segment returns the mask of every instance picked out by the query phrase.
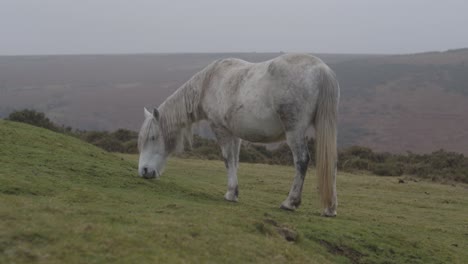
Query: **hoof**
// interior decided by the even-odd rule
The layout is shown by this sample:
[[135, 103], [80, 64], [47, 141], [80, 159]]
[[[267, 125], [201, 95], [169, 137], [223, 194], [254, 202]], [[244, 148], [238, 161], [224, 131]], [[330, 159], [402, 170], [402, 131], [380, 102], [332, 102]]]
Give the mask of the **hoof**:
[[228, 191], [225, 195], [224, 198], [226, 201], [233, 202], [238, 202], [238, 196], [233, 193], [232, 193]]
[[281, 209], [289, 211], [294, 211], [296, 210], [298, 206], [294, 203], [289, 202], [289, 200], [284, 201], [280, 206], [280, 210]]
[[337, 213], [336, 214], [336, 210], [331, 210], [327, 208], [328, 209], [326, 209], [322, 212], [321, 216], [326, 217], [336, 217]]
[[280, 209], [282, 209], [288, 211], [295, 211], [296, 208], [294, 207], [288, 206], [282, 204], [280, 205]]

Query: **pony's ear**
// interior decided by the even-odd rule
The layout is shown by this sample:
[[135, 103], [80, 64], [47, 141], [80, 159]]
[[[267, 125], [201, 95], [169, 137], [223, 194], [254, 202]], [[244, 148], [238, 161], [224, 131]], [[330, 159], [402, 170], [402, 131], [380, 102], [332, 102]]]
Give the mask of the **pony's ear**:
[[153, 110], [153, 115], [156, 120], [159, 120], [159, 112], [155, 107]]
[[153, 116], [152, 115], [145, 107], [144, 110], [144, 114], [145, 118], [149, 118]]

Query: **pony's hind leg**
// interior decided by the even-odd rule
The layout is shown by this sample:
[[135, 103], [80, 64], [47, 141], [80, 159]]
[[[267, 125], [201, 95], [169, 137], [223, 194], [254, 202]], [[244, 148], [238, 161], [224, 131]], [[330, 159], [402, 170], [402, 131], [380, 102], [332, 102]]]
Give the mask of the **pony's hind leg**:
[[239, 153], [241, 144], [241, 140], [238, 138], [233, 136], [227, 131], [221, 128], [217, 128], [212, 126], [212, 128], [216, 136], [219, 145], [220, 145], [227, 172], [228, 183], [227, 184], [227, 191], [224, 198], [229, 201], [237, 202], [239, 193], [238, 188], [237, 172], [239, 161]]
[[310, 157], [307, 145], [307, 140], [304, 133], [287, 132], [286, 137], [287, 143], [291, 150], [293, 155], [296, 172], [293, 183], [289, 192], [287, 199], [281, 204], [280, 208], [287, 210], [294, 210], [300, 206], [301, 202], [301, 198], [303, 185], [307, 170]]

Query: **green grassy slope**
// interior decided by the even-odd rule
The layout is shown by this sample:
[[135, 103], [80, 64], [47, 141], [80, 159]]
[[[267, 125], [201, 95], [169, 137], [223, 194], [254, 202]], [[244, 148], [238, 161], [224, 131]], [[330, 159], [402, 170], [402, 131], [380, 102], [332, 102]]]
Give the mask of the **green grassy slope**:
[[[338, 183], [340, 204], [337, 218], [324, 218], [319, 216], [314, 173], [310, 172], [306, 180], [302, 207], [296, 212], [281, 211], [278, 206], [287, 195], [294, 171], [289, 167], [247, 164], [241, 164], [239, 175], [240, 189], [240, 202], [236, 204], [223, 201], [226, 181], [222, 162], [174, 159], [169, 162], [166, 172], [160, 180], [146, 180], [136, 177], [136, 157], [110, 154], [73, 138], [25, 125], [0, 120], [0, 263], [18, 262], [61, 263], [188, 263], [287, 263], [465, 263], [468, 259], [468, 202], [466, 186], [450, 186], [419, 182], [398, 184], [396, 178], [340, 174]], [[296, 241], [289, 242], [277, 232], [286, 228], [299, 234]]]

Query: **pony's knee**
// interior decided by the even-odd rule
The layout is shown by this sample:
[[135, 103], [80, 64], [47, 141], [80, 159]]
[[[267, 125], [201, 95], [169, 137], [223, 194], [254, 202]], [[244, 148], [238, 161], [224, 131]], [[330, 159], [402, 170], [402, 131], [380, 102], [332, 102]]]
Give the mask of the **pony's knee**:
[[301, 156], [297, 158], [296, 164], [296, 168], [301, 175], [305, 175], [307, 171], [308, 165], [310, 161], [310, 156], [308, 152], [306, 150]]

